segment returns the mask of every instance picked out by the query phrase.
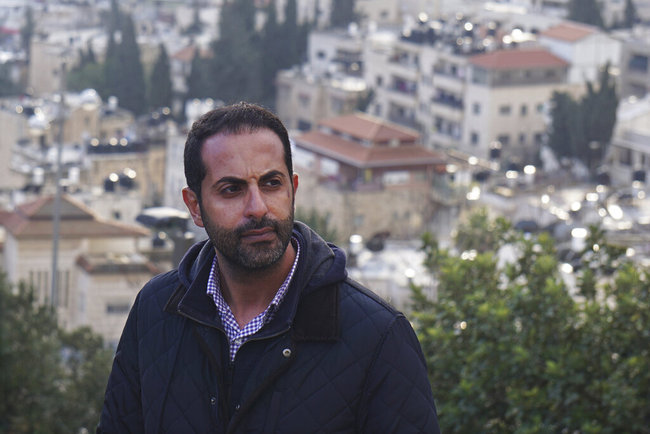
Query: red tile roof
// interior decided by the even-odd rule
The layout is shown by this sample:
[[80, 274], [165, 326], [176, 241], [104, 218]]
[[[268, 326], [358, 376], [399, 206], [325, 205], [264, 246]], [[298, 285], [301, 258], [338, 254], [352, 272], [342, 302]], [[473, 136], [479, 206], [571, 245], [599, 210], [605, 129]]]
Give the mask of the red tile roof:
[[545, 37], [571, 42], [575, 42], [598, 32], [597, 28], [592, 26], [571, 21], [567, 21], [551, 27], [542, 32], [540, 35]]
[[[85, 237], [94, 238], [117, 237], [140, 237], [149, 235], [149, 230], [141, 226], [106, 220], [99, 217], [83, 204], [63, 194], [61, 203], [59, 233], [62, 238], [80, 238]], [[0, 214], [0, 225], [4, 226], [7, 231], [17, 238], [51, 238], [53, 231], [53, 218], [54, 196], [45, 196], [31, 202], [20, 205], [12, 212], [5, 212]]]
[[323, 126], [359, 139], [369, 141], [375, 144], [383, 144], [388, 143], [392, 140], [399, 140], [400, 143], [416, 143], [419, 139], [419, 132], [360, 112], [322, 120], [318, 125]]
[[440, 154], [430, 151], [419, 145], [412, 145], [390, 146], [386, 145], [376, 146], [365, 146], [359, 143], [336, 136], [326, 134], [320, 131], [310, 131], [296, 138], [296, 146], [330, 158], [337, 161], [359, 168], [402, 166], [418, 166], [444, 164], [444, 157]]
[[488, 53], [479, 54], [469, 58], [470, 63], [487, 69], [518, 69], [548, 67], [564, 67], [570, 65], [566, 61], [545, 49], [509, 49], [507, 50], [500, 50]]

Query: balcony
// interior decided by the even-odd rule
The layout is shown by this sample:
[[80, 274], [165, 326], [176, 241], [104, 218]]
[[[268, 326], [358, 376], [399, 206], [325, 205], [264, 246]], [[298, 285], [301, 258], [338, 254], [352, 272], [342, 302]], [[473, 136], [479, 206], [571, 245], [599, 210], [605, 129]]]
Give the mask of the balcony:
[[442, 118], [447, 120], [451, 122], [459, 123], [463, 121], [464, 115], [464, 111], [462, 105], [458, 106], [444, 103], [434, 100], [430, 106], [430, 111], [432, 116]]
[[461, 78], [449, 75], [440, 75], [436, 74], [433, 79], [433, 82], [436, 88], [444, 89], [451, 93], [462, 94], [464, 93], [465, 84], [465, 80]]
[[386, 65], [387, 67], [387, 71], [389, 75], [402, 77], [406, 80], [416, 82], [419, 76], [419, 67], [414, 64], [400, 63], [390, 62]]

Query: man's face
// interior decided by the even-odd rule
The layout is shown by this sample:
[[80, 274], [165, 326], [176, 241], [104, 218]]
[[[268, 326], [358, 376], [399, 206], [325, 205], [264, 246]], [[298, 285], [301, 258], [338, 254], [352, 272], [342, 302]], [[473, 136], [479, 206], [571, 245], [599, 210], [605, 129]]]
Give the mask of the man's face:
[[278, 262], [284, 254], [291, 237], [294, 214], [294, 194], [298, 184], [297, 175], [290, 179], [285, 162], [282, 142], [271, 130], [261, 129], [251, 133], [233, 134], [217, 134], [208, 138], [203, 145], [201, 155], [207, 172], [201, 186], [202, 199], [200, 204], [191, 190], [184, 190], [183, 196], [196, 224], [205, 228], [221, 259], [240, 268], [250, 270], [267, 268]]

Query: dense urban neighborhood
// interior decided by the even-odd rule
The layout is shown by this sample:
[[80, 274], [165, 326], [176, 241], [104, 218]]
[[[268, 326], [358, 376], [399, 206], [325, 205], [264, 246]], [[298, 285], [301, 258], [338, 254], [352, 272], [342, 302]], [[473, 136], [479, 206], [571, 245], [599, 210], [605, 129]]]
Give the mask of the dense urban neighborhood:
[[[182, 199], [184, 142], [191, 124], [209, 109], [242, 100], [257, 103], [274, 110], [290, 131], [294, 169], [300, 177], [295, 216], [347, 251], [351, 275], [409, 316], [422, 342], [443, 432], [648, 432], [650, 417], [650, 187], [650, 0], [71, 0], [0, 0], [0, 294], [1, 393], [23, 393], [31, 413], [20, 411], [20, 398], [0, 405], [0, 432], [93, 432], [111, 358], [138, 291], [152, 277], [175, 267], [187, 249], [206, 234], [194, 225]], [[41, 403], [21, 383], [33, 375], [51, 383]], [[28, 350], [12, 342], [32, 335], [44, 338]], [[68, 418], [58, 425], [48, 425], [58, 412]], [[66, 400], [86, 404], [77, 408], [62, 406]], [[32, 369], [20, 368], [30, 357], [36, 365]], [[52, 363], [63, 363], [61, 370], [47, 370]], [[86, 368], [73, 375], [74, 363]]]

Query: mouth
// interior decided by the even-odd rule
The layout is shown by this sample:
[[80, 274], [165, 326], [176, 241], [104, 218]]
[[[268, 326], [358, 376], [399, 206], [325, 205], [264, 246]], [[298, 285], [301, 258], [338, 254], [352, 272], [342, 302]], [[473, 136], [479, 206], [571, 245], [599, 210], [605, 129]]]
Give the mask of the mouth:
[[241, 234], [241, 239], [252, 243], [259, 242], [271, 241], [276, 238], [275, 231], [270, 227], [264, 227], [266, 228], [255, 229], [246, 231]]

